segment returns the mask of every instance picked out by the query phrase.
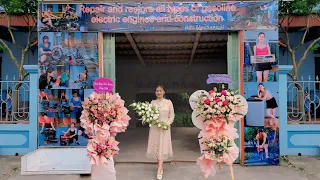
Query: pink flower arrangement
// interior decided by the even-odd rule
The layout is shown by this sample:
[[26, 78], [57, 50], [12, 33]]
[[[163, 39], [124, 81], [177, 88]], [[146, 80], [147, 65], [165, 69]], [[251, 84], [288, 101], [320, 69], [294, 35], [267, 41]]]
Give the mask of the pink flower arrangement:
[[[241, 112], [236, 111], [236, 109], [241, 109], [242, 104], [241, 103], [241, 99], [239, 95], [235, 95], [235, 92], [232, 91], [230, 92], [226, 90], [222, 90], [220, 93], [216, 93], [216, 92], [212, 90], [208, 92], [210, 93], [201, 94], [197, 103], [199, 105], [195, 108], [200, 114], [201, 116], [207, 120], [210, 119], [224, 117], [228, 124], [230, 120], [234, 119], [233, 116], [237, 115]], [[239, 115], [243, 116], [242, 114]]]
[[84, 109], [81, 116], [82, 127], [86, 129], [86, 132], [94, 134], [93, 139], [89, 141], [87, 148], [88, 154], [91, 160], [91, 164], [100, 165], [107, 165], [108, 160], [114, 156], [119, 149], [118, 146], [119, 142], [115, 141], [114, 138], [116, 134], [121, 132], [125, 132], [129, 124], [130, 117], [127, 115], [128, 111], [126, 107], [124, 106], [124, 102], [118, 94], [104, 93], [99, 93], [93, 92], [89, 97], [84, 99], [83, 107]]
[[105, 141], [101, 141], [96, 139], [90, 140], [87, 147], [88, 155], [91, 161], [91, 164], [94, 164], [98, 166], [100, 165], [104, 165], [104, 166], [108, 165], [108, 161], [116, 155], [119, 150], [118, 146], [119, 142], [116, 141], [112, 138], [108, 139], [110, 140]]
[[239, 137], [237, 130], [234, 126], [237, 121], [246, 115], [248, 107], [246, 102], [243, 97], [239, 95], [235, 95], [235, 92], [231, 91], [223, 90], [219, 93], [213, 90], [208, 92], [200, 90], [191, 95], [190, 102], [191, 108], [199, 115], [193, 119], [194, 124], [201, 129], [199, 136], [199, 142], [202, 154], [202, 155], [197, 161], [201, 168], [202, 173], [206, 178], [210, 175], [214, 176], [216, 172], [214, 167], [217, 162], [223, 162], [230, 165], [239, 157], [239, 149], [234, 142], [234, 139]]

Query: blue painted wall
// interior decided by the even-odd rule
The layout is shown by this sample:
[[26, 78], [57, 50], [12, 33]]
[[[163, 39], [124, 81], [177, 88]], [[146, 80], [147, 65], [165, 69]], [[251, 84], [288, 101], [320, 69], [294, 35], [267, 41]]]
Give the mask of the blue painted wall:
[[[0, 55], [2, 58], [2, 68], [1, 70], [2, 80], [5, 80], [6, 76], [7, 74], [10, 81], [12, 79], [14, 75], [18, 78], [18, 70], [10, 57], [8, 52], [4, 50], [4, 53]], [[34, 53], [32, 53], [30, 49], [26, 56], [24, 65], [37, 65], [37, 64], [38, 51], [36, 47]], [[14, 32], [15, 40], [16, 38], [17, 43], [24, 47], [24, 45], [25, 47], [27, 42], [26, 37], [27, 37], [27, 33], [19, 32]], [[7, 42], [7, 43], [9, 47], [13, 52], [13, 53], [18, 60], [19, 62], [21, 58], [21, 50], [16, 47], [16, 46], [9, 42]], [[32, 39], [35, 37], [37, 37], [37, 33], [33, 33], [32, 35]]]
[[[316, 55], [312, 52], [308, 52], [307, 58], [303, 63], [301, 67], [298, 72], [299, 74], [299, 79], [300, 79], [302, 75], [306, 81], [309, 75], [311, 76], [311, 80], [315, 80], [315, 67], [314, 58], [316, 57], [320, 57], [320, 54]], [[291, 47], [294, 47], [300, 44], [300, 42], [303, 36], [303, 32], [296, 32], [294, 33], [290, 33], [289, 36]], [[281, 50], [280, 51], [279, 65], [292, 65], [292, 62], [291, 57], [288, 51], [286, 51], [283, 56], [283, 54]], [[310, 45], [312, 41], [306, 43], [299, 48], [296, 53], [296, 59], [299, 60], [303, 55], [308, 46]], [[279, 37], [285, 39], [285, 34], [281, 33], [279, 33]]]

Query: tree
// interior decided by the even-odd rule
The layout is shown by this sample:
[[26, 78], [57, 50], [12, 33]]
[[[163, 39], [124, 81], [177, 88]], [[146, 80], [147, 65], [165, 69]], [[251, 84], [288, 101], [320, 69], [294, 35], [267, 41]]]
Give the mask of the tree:
[[[316, 43], [320, 41], [320, 37], [316, 37], [310, 44], [304, 52], [302, 57], [298, 60], [296, 55], [297, 51], [304, 45], [306, 37], [310, 29], [310, 22], [311, 18], [320, 18], [319, 12], [313, 12], [313, 10], [319, 3], [320, 5], [320, 0], [299, 0], [291, 1], [279, 0], [279, 24], [282, 30], [285, 35], [285, 42], [278, 41], [281, 46], [287, 49], [291, 57], [293, 68], [293, 72], [288, 74], [293, 81], [298, 81], [299, 76], [298, 72], [303, 63], [306, 59], [309, 52], [319, 47], [320, 46]], [[300, 42], [298, 45], [294, 46], [291, 44], [289, 35], [290, 25], [293, 21], [296, 16], [305, 16], [307, 20], [307, 25], [304, 29], [304, 32]], [[303, 102], [303, 87], [299, 83], [295, 83], [295, 85], [298, 89], [299, 112], [304, 112], [303, 107], [304, 109]]]
[[[18, 69], [19, 75], [18, 81], [23, 81], [28, 75], [28, 73], [24, 73], [23, 67], [25, 60], [27, 52], [39, 42], [30, 40], [32, 35], [36, 27], [38, 2], [36, 0], [0, 0], [0, 6], [3, 7], [8, 20], [7, 28], [9, 33], [11, 37], [12, 43], [21, 50], [21, 58], [19, 59], [17, 58], [4, 39], [0, 39], [0, 43], [3, 49], [9, 53], [10, 58], [14, 63], [16, 68]], [[27, 26], [27, 31], [26, 44], [27, 45], [23, 46], [17, 42], [13, 32], [13, 27], [11, 26], [12, 16], [20, 16], [25, 22]], [[19, 93], [14, 93], [13, 98], [13, 112], [17, 112], [18, 96]], [[14, 87], [15, 92], [19, 92], [18, 91], [21, 85], [21, 82]]]
[[[308, 54], [316, 45], [316, 43], [320, 41], [320, 37], [318, 37], [312, 41], [305, 51], [303, 56], [298, 60], [296, 58], [296, 53], [299, 48], [303, 45], [304, 45], [306, 36], [308, 34], [310, 27], [310, 19], [313, 18], [319, 18], [319, 16], [317, 16], [316, 12], [312, 12], [315, 7], [319, 4], [320, 4], [320, 0], [308, 0], [290, 1], [286, 1], [283, 0], [279, 1], [279, 15], [280, 19], [279, 24], [282, 30], [285, 34], [285, 43], [281, 42], [278, 43], [283, 47], [287, 48], [291, 57], [293, 66], [293, 74], [289, 74], [289, 75], [294, 81], [298, 76], [298, 71], [302, 64], [306, 59]], [[307, 16], [307, 27], [305, 27], [304, 33], [302, 38], [299, 44], [294, 47], [290, 44], [289, 30], [290, 24], [296, 16]], [[283, 26], [284, 21], [288, 22]], [[311, 15], [315, 13], [315, 16]]]

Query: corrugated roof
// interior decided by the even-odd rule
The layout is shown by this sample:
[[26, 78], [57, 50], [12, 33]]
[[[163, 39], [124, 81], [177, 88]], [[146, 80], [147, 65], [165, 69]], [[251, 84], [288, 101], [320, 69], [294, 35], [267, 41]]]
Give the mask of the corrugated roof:
[[[12, 16], [11, 19], [11, 26], [19, 27], [23, 27], [32, 26], [36, 25], [35, 19], [34, 21], [31, 16], [27, 17], [29, 16]], [[7, 26], [8, 24], [8, 19], [7, 15], [3, 14], [5, 13], [0, 13], [0, 26]]]
[[[282, 27], [307, 27], [308, 18], [309, 16], [296, 16], [294, 17], [287, 17], [279, 20], [279, 23], [280, 21]], [[309, 27], [313, 27], [320, 26], [320, 16], [313, 14], [315, 15], [310, 15], [310, 17]]]

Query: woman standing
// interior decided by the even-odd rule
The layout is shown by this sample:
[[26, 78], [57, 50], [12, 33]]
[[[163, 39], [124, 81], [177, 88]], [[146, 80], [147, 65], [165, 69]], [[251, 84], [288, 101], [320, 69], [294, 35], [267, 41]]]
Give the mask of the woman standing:
[[[254, 47], [254, 56], [261, 56], [270, 55], [271, 53], [269, 45], [264, 43], [265, 35], [262, 31], [258, 35], [258, 45], [257, 43]], [[268, 79], [269, 70], [273, 69], [270, 63], [257, 63], [256, 65], [255, 63], [255, 68], [257, 76], [257, 82], [262, 82], [262, 75], [263, 77], [263, 81], [267, 83]]]
[[275, 111], [278, 106], [276, 101], [275, 99], [270, 92], [270, 91], [264, 88], [264, 84], [260, 83], [258, 86], [258, 98], [255, 99], [262, 100], [266, 100], [267, 108], [267, 117], [268, 115], [271, 119], [270, 122], [269, 122], [272, 127], [272, 125], [276, 125], [278, 124], [278, 120], [275, 116]]
[[[257, 150], [259, 154], [264, 149], [266, 154], [266, 158], [268, 159], [270, 158], [268, 152], [268, 141], [267, 134], [265, 132], [264, 133], [262, 129], [260, 129], [259, 128], [258, 133], [256, 136], [257, 144], [256, 148], [257, 146]], [[263, 158], [263, 156], [261, 156], [261, 161]]]
[[[157, 178], [159, 180], [161, 180], [163, 175], [163, 161], [167, 159], [168, 158], [173, 156], [172, 147], [171, 136], [170, 127], [168, 130], [160, 129], [162, 128], [151, 127], [149, 131], [148, 147], [147, 152], [147, 157], [155, 159], [158, 161], [158, 165]], [[159, 120], [162, 121], [169, 123], [167, 124], [172, 124], [174, 119], [174, 109], [171, 100], [165, 99], [165, 90], [163, 86], [162, 85], [158, 85], [155, 92], [157, 99], [152, 101], [151, 104], [159, 110]]]
[[76, 123], [80, 123], [80, 119], [82, 107], [81, 99], [82, 98], [78, 97], [78, 93], [75, 91], [74, 90], [73, 96], [71, 100], [71, 108], [73, 116], [73, 118], [77, 119], [76, 120]]

